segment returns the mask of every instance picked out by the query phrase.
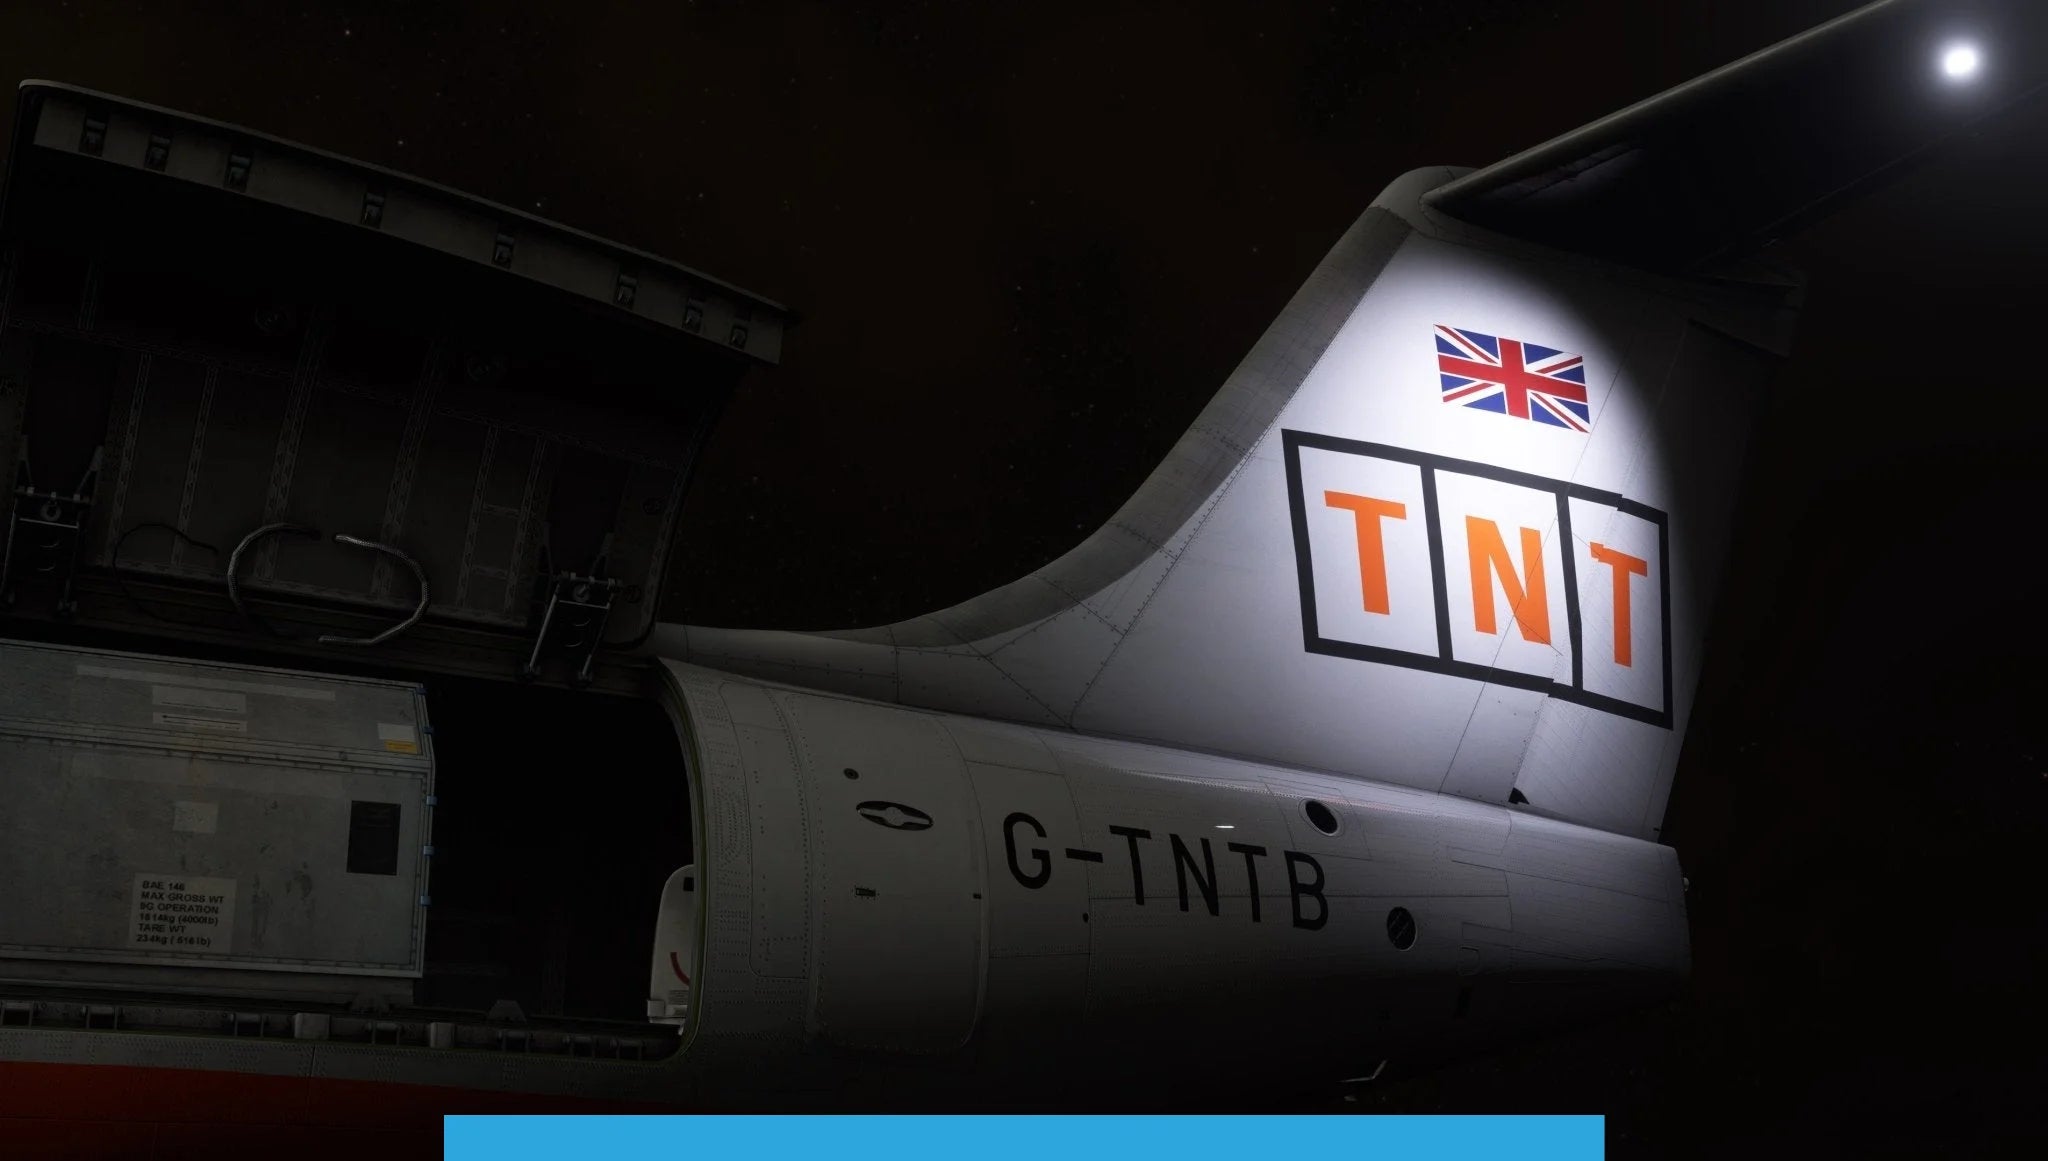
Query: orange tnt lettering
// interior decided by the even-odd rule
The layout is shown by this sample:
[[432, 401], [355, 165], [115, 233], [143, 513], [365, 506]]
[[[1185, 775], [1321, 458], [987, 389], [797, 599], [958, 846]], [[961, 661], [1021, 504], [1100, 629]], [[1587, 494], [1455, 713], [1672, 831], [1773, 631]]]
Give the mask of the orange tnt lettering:
[[1593, 559], [1612, 568], [1613, 592], [1614, 654], [1616, 663], [1625, 667], [1632, 667], [1632, 631], [1629, 575], [1647, 576], [1647, 561], [1616, 550], [1592, 541], [1590, 551]]
[[1492, 575], [1497, 575], [1509, 601], [1513, 618], [1526, 641], [1541, 644], [1550, 643], [1549, 611], [1540, 536], [1536, 529], [1520, 528], [1523, 563], [1522, 575], [1516, 573], [1497, 525], [1493, 521], [1474, 516], [1465, 517], [1475, 626], [1480, 633], [1498, 633], [1493, 596]]
[[1357, 549], [1364, 611], [1385, 615], [1391, 613], [1381, 518], [1405, 519], [1405, 504], [1335, 491], [1325, 491], [1326, 506], [1351, 510], [1355, 516]]

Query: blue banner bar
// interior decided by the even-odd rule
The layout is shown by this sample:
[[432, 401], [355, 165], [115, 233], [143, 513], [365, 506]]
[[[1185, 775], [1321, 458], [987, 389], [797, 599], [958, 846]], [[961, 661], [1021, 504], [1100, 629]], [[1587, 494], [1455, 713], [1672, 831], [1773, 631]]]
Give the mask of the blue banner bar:
[[1348, 1161], [1385, 1157], [1402, 1161], [1513, 1157], [1518, 1161], [1580, 1161], [1604, 1157], [1604, 1118], [1599, 1116], [1339, 1116], [591, 1116], [447, 1116], [444, 1157], [450, 1161], [516, 1161], [523, 1158], [632, 1157], [635, 1161], [713, 1156], [818, 1158], [822, 1161], [914, 1161], [968, 1157], [981, 1161], [1133, 1161], [1173, 1149], [1181, 1156], [1272, 1156], [1294, 1150], [1320, 1150]]

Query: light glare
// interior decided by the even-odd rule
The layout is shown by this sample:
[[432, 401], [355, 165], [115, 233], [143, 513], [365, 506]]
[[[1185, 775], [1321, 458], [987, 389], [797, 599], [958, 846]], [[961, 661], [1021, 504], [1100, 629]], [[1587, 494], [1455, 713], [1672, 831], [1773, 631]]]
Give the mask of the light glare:
[[1957, 80], [1966, 79], [1976, 74], [1980, 65], [1980, 56], [1976, 47], [1965, 44], [1957, 44], [1946, 49], [1941, 58], [1941, 68], [1947, 77]]

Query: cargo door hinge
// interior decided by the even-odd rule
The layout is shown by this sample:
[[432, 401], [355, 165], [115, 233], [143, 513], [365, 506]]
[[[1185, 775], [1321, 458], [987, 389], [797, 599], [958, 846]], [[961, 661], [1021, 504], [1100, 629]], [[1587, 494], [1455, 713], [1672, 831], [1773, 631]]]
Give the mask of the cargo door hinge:
[[0, 609], [11, 609], [23, 583], [56, 590], [55, 614], [67, 620], [77, 611], [72, 589], [79, 551], [95, 497], [104, 449], [97, 446], [79, 483], [70, 493], [37, 489], [31, 471], [27, 436], [22, 436], [4, 549], [0, 549]]
[[540, 571], [547, 577], [538, 624], [528, 656], [517, 671], [521, 681], [534, 681], [540, 676], [542, 663], [550, 654], [563, 654], [571, 668], [570, 684], [587, 687], [594, 679], [593, 669], [612, 607], [625, 587], [618, 579], [607, 576], [611, 537], [609, 533], [587, 571], [551, 571], [551, 556], [543, 546]]

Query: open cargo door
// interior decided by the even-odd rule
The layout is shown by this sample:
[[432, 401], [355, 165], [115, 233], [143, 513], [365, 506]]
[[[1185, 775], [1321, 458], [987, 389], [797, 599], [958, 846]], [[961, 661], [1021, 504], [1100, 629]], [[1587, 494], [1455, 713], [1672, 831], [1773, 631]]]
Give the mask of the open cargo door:
[[14, 618], [67, 618], [91, 626], [410, 669], [635, 688], [630, 672], [606, 662], [598, 641], [630, 642], [649, 629], [692, 461], [710, 423], [748, 368], [778, 359], [788, 313], [775, 304], [668, 262], [430, 184], [214, 122], [62, 86], [23, 86], [0, 219], [5, 274], [0, 316], [0, 474], [8, 528], [0, 594]]

